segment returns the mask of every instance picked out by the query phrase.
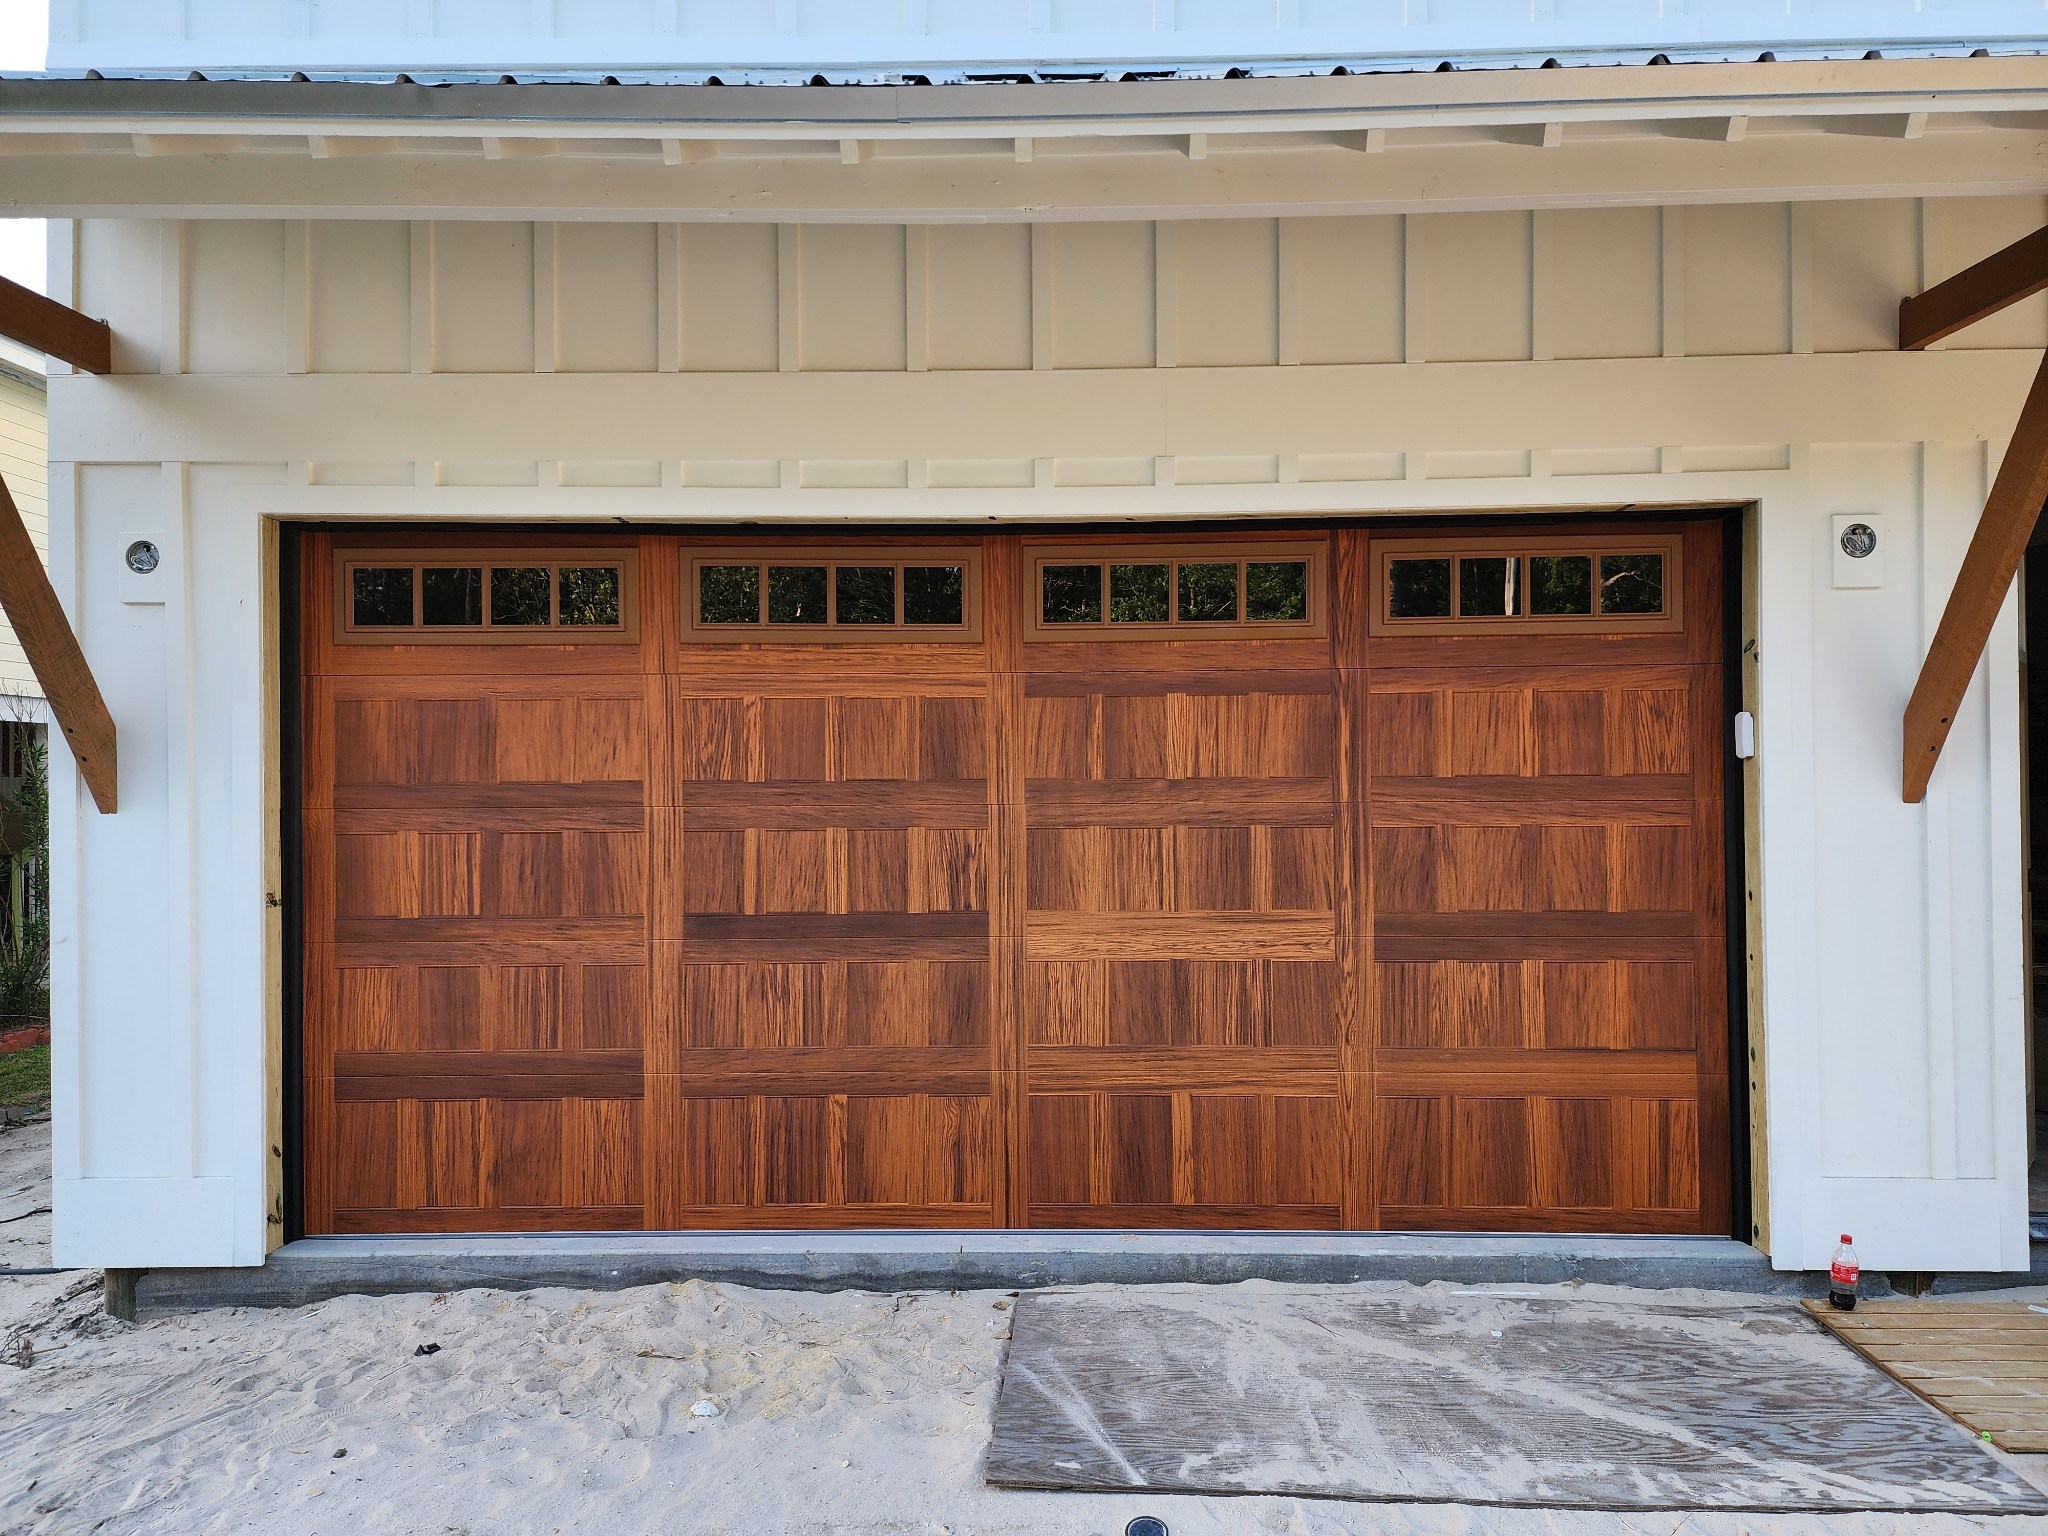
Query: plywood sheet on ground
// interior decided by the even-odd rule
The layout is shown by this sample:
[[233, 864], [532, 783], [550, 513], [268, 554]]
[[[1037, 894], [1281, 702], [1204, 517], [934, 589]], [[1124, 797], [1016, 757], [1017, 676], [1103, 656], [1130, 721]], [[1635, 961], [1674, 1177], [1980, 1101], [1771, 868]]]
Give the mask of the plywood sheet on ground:
[[1853, 1312], [1837, 1312], [1824, 1302], [1808, 1301], [1805, 1306], [1823, 1324], [1898, 1381], [2006, 1451], [2048, 1453], [2048, 1306], [2019, 1302], [1899, 1301], [1862, 1302]]
[[2048, 1501], [1981, 1442], [1818, 1330], [1788, 1304], [1527, 1298], [1453, 1291], [1258, 1286], [1028, 1294], [1019, 1301], [985, 1475], [996, 1486], [1096, 1490], [1119, 1489], [1584, 1508], [2044, 1512]]

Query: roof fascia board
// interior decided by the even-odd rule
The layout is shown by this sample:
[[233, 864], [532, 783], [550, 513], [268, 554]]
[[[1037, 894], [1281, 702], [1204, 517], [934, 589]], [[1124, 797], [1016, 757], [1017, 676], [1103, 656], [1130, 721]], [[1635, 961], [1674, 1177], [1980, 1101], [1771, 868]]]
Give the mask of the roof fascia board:
[[772, 139], [1138, 136], [1166, 131], [1303, 132], [1467, 123], [1883, 114], [1916, 111], [2023, 111], [2048, 109], [2048, 67], [2033, 57], [1789, 62], [1570, 70], [1515, 70], [1209, 81], [835, 88], [463, 84], [444, 86], [342, 82], [99, 80], [41, 77], [0, 79], [0, 133], [164, 132], [246, 135], [476, 136], [479, 132], [576, 138], [652, 136]]

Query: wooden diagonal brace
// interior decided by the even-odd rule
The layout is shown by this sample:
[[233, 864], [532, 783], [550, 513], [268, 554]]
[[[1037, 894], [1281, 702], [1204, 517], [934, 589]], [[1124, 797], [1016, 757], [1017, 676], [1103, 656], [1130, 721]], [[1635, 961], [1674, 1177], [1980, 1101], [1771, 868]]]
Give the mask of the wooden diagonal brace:
[[1899, 349], [1919, 350], [2048, 287], [2048, 227], [2019, 240], [1918, 295], [1902, 300], [1899, 317]]
[[1957, 711], [2021, 561], [2048, 495], [2048, 357], [2044, 357], [1968, 548], [1904, 715], [1903, 794], [1906, 803], [1921, 802]]
[[0, 480], [0, 604], [12, 625], [99, 811], [112, 815], [117, 809], [116, 728], [45, 568], [4, 480]]
[[0, 334], [91, 374], [112, 373], [111, 334], [108, 325], [10, 280], [0, 277]]

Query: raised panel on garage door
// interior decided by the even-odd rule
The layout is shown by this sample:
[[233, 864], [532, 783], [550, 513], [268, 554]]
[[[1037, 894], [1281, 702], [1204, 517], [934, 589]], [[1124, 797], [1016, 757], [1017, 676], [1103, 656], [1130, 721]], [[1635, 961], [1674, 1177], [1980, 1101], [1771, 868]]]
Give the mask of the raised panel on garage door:
[[[681, 547], [684, 623], [665, 685], [664, 759], [650, 809], [657, 860], [648, 1068], [650, 1219], [665, 1227], [986, 1226], [997, 1220], [1001, 1147], [992, 1094], [990, 885], [994, 863], [987, 666], [966, 586], [979, 580], [979, 542], [912, 550], [884, 543], [799, 548], [770, 542], [741, 548]], [[939, 583], [960, 624], [922, 630], [896, 621], [925, 612], [903, 592]], [[875, 599], [856, 613], [837, 588], [839, 561], [856, 570], [845, 595]], [[751, 623], [736, 589], [763, 605]]]
[[[547, 622], [555, 598], [535, 579], [524, 586], [541, 620], [492, 644], [480, 600], [447, 641], [396, 610], [385, 627], [350, 633], [348, 585], [329, 582], [324, 537], [310, 537], [306, 548], [305, 851], [307, 878], [305, 1219], [309, 1230], [338, 1232], [630, 1228], [643, 1224], [642, 1034], [646, 1011], [647, 845], [642, 807], [646, 716], [639, 643], [629, 625], [583, 625], [566, 635]], [[488, 585], [482, 555], [441, 556], [384, 540], [367, 562], [376, 571], [456, 573]], [[637, 548], [613, 544], [577, 546], [569, 570], [631, 572]], [[510, 569], [560, 582], [560, 569], [515, 540], [492, 546]], [[333, 564], [344, 571], [361, 544], [338, 541]], [[569, 577], [571, 597], [589, 583]]]
[[[1548, 534], [1501, 531], [1450, 538], [1375, 534], [1366, 724], [1373, 961], [1367, 1005], [1373, 1022], [1380, 1220], [1388, 1227], [1723, 1232], [1729, 1222], [1722, 778], [1724, 742], [1719, 525], [1632, 525]], [[1390, 621], [1388, 581], [1414, 610], [1445, 606], [1432, 566], [1390, 571], [1389, 554], [1449, 563], [1453, 593], [1464, 558], [1498, 579], [1503, 558], [1572, 561], [1571, 577], [1547, 595], [1565, 614], [1504, 613], [1497, 593], [1473, 619]], [[1636, 592], [1623, 615], [1599, 611], [1602, 562], [1624, 580], [1651, 550], [1666, 579], [1661, 593]]]
[[[1326, 540], [1182, 544], [1125, 540], [1023, 545], [1033, 629], [1023, 650], [1025, 1221], [1034, 1226], [1335, 1227], [1344, 1224], [1348, 1167], [1342, 1057], [1348, 1001], [1339, 703], [1328, 633]], [[1244, 562], [1263, 569], [1298, 562], [1306, 605], [1270, 638], [1246, 612]], [[1178, 625], [1184, 563], [1216, 575], [1234, 562], [1241, 568], [1235, 613]], [[1141, 599], [1118, 611], [1118, 578]], [[1094, 567], [1100, 605], [1091, 605], [1086, 572]]]

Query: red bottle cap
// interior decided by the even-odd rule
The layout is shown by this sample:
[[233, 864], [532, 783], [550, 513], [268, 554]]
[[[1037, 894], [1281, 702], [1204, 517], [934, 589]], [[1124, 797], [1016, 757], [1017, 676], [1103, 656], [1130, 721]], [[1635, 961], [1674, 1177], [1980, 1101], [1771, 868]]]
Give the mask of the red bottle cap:
[[1839, 1241], [1846, 1246], [1853, 1242], [1850, 1234], [1844, 1233], [1840, 1235]]

